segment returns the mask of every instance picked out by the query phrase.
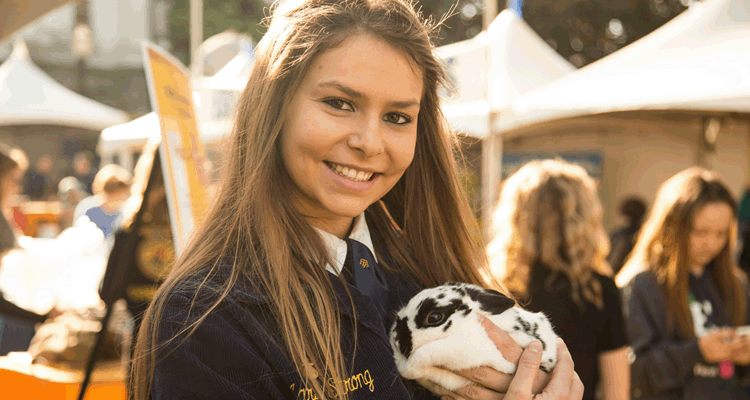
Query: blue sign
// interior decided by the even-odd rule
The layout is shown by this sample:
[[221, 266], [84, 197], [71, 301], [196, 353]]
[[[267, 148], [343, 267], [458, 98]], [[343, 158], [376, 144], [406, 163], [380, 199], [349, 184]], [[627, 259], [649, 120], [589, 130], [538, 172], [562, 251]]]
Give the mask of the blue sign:
[[523, 0], [510, 0], [508, 4], [508, 9], [510, 9], [516, 12], [519, 17], [523, 16], [522, 15], [522, 12]]

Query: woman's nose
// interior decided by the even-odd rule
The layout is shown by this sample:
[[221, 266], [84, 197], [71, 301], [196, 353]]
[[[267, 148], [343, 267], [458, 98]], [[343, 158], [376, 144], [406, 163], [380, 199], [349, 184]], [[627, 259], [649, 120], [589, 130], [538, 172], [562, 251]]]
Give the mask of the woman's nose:
[[363, 157], [372, 157], [384, 152], [383, 131], [384, 127], [381, 119], [376, 115], [368, 115], [361, 119], [347, 139], [348, 145], [359, 152]]

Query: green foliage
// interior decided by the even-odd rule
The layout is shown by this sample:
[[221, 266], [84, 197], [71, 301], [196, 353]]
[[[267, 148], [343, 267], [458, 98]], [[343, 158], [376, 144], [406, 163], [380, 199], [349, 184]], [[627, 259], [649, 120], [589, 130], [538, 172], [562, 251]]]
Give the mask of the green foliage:
[[[688, 4], [696, 0], [525, 0], [523, 7], [523, 18], [534, 30], [564, 57], [576, 66], [580, 67], [603, 57], [641, 38], [659, 27], [686, 9]], [[504, 9], [504, 0], [500, 0], [501, 4]]]
[[[264, 30], [259, 24], [267, 12], [268, 5], [261, 0], [203, 0], [203, 36], [204, 40], [216, 34], [232, 29], [238, 32], [250, 34], [256, 42], [261, 38]], [[190, 38], [190, 0], [175, 0], [170, 15], [170, 35], [172, 39], [173, 48], [172, 52], [185, 64], [189, 64]]]
[[[685, 10], [687, 5], [697, 0], [523, 0], [523, 18], [535, 31], [565, 58], [580, 67], [605, 56], [651, 32]], [[258, 24], [268, 13], [268, 4], [262, 0], [204, 0], [204, 39], [228, 29], [250, 34], [256, 42], [263, 36], [264, 28]], [[472, 38], [482, 30], [483, 0], [421, 0], [416, 2], [424, 15], [444, 22], [437, 35], [437, 46]], [[189, 28], [190, 24], [189, 10], [190, 0], [174, 0], [170, 18], [170, 26], [174, 54], [187, 64], [190, 44]], [[498, 10], [506, 9], [506, 0], [498, 0]]]
[[417, 4], [424, 16], [429, 16], [438, 21], [444, 21], [438, 32], [436, 46], [444, 45], [468, 39], [473, 37], [482, 31], [482, 24], [483, 0], [420, 0]]

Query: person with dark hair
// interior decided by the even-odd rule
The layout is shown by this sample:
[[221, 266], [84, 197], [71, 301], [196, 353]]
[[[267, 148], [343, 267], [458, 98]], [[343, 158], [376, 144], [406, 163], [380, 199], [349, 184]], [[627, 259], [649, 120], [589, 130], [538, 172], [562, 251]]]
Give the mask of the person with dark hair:
[[26, 175], [26, 183], [24, 193], [32, 200], [46, 200], [53, 191], [52, 183], [50, 175], [55, 162], [49, 154], [43, 154], [36, 162], [33, 167], [29, 168]]
[[[17, 240], [18, 234], [17, 229], [12, 222], [12, 206], [16, 196], [22, 192], [23, 178], [28, 166], [28, 160], [25, 154], [21, 149], [10, 146], [0, 142], [0, 258], [18, 246]], [[0, 324], [5, 324], [3, 316], [33, 323], [44, 321], [46, 317], [21, 308], [5, 299], [0, 292]]]
[[737, 267], [733, 252], [736, 236], [736, 202], [723, 180], [716, 173], [694, 166], [677, 174], [660, 186], [652, 210], [639, 235], [632, 255], [616, 278], [616, 282], [623, 290], [628, 338], [632, 349], [632, 395], [634, 399], [660, 400], [749, 399], [741, 386], [750, 365], [750, 336], [736, 328], [747, 325], [750, 317], [747, 276]]
[[28, 167], [28, 160], [25, 154], [21, 149], [13, 147], [0, 142], [0, 206], [2, 213], [0, 217], [0, 255], [17, 246], [18, 227], [13, 223], [12, 212], [12, 207], [16, 198], [22, 191], [23, 178]]
[[632, 196], [625, 199], [620, 205], [620, 212], [627, 220], [627, 224], [610, 235], [611, 248], [607, 257], [607, 261], [611, 267], [614, 274], [618, 273], [624, 264], [632, 250], [635, 244], [637, 234], [641, 227], [646, 211], [646, 202], [639, 197]]
[[75, 177], [84, 184], [85, 190], [89, 193], [93, 193], [93, 184], [96, 174], [96, 170], [92, 163], [92, 157], [88, 151], [80, 151], [74, 156], [72, 169], [67, 175]]

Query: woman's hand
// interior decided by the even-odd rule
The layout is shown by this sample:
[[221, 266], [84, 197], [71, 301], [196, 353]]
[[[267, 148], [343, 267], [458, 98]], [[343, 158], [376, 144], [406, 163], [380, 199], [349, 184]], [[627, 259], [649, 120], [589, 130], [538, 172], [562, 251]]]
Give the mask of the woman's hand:
[[730, 359], [734, 364], [746, 366], [746, 365], [750, 365], [750, 335], [744, 335], [740, 336], [735, 336], [735, 345], [731, 355]]
[[480, 316], [480, 320], [491, 339], [506, 359], [518, 365], [516, 375], [507, 375], [487, 367], [482, 367], [453, 372], [477, 383], [462, 388], [452, 393], [440, 388], [429, 382], [419, 382], [424, 386], [436, 393], [445, 395], [443, 399], [468, 400], [483, 400], [487, 399], [518, 400], [532, 399], [549, 400], [577, 400], [583, 397], [583, 385], [578, 376], [574, 371], [574, 365], [570, 354], [562, 340], [558, 340], [557, 346], [558, 362], [551, 375], [539, 370], [542, 350], [540, 342], [534, 341], [524, 350], [504, 331], [499, 328], [486, 318]]
[[734, 331], [728, 327], [723, 329], [718, 329], [710, 332], [698, 339], [698, 343], [700, 351], [705, 361], [709, 363], [717, 363], [722, 361], [731, 359], [733, 351], [736, 347]]

